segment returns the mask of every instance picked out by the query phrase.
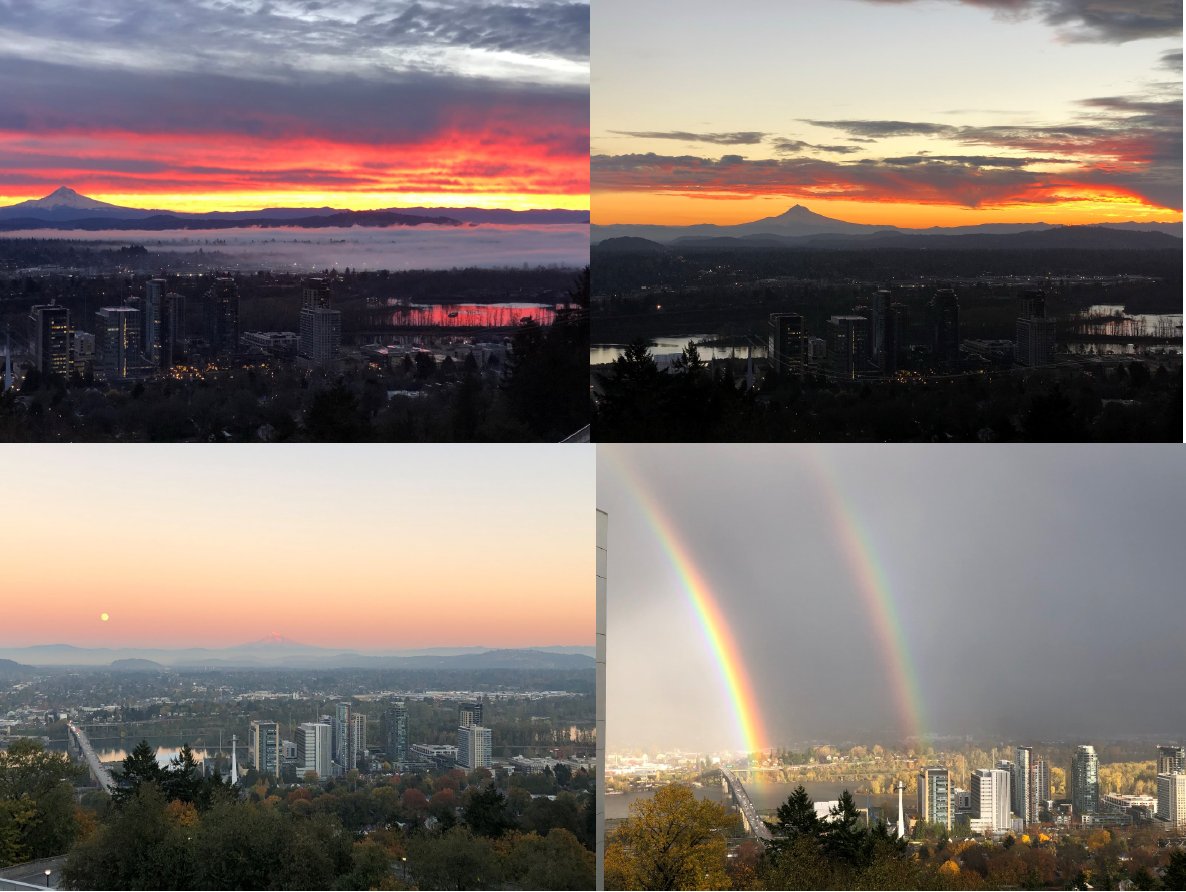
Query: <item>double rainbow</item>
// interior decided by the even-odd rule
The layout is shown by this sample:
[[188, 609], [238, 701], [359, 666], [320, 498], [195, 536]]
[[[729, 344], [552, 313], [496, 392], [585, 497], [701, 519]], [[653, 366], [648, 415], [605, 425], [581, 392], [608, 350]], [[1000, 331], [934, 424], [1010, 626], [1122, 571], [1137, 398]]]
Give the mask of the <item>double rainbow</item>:
[[[904, 729], [921, 743], [925, 736], [925, 724], [918, 680], [886, 570], [853, 502], [848, 499], [822, 450], [809, 449], [816, 479], [823, 484], [828, 511], [837, 541], [873, 623]], [[680, 539], [672, 522], [625, 462], [617, 459], [608, 448], [602, 454], [613, 458], [651, 530], [678, 577], [700, 625], [703, 636], [716, 663], [733, 710], [739, 735], [748, 753], [755, 753], [773, 745], [761, 717], [761, 709], [747, 667], [718, 598]]]

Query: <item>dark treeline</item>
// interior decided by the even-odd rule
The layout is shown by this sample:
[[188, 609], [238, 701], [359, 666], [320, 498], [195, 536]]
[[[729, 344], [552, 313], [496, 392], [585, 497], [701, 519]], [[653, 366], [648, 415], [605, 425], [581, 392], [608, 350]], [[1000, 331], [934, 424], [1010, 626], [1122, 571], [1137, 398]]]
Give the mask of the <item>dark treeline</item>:
[[904, 442], [989, 441], [1068, 442], [1095, 441], [1180, 442], [1182, 419], [1182, 377], [1137, 361], [1088, 371], [1035, 370], [1021, 374], [984, 374], [908, 384], [877, 381], [835, 382], [813, 375], [780, 374], [768, 369], [750, 390], [741, 385], [744, 363], [720, 363], [715, 370], [690, 346], [671, 370], [660, 370], [643, 342], [637, 342], [595, 379], [598, 388], [592, 431], [597, 442], [759, 441], [900, 441]]
[[626, 254], [593, 247], [592, 252], [594, 272], [593, 291], [599, 295], [633, 291], [644, 285], [677, 287], [691, 283], [703, 272], [715, 269], [743, 271], [748, 278], [787, 277], [821, 280], [911, 281], [923, 277], [952, 278], [1018, 276], [1048, 277], [1142, 275], [1164, 279], [1169, 287], [1177, 284], [1180, 298], [1182, 277], [1182, 250], [1173, 250], [956, 250], [928, 251], [899, 249], [831, 250], [771, 248], [696, 250], [674, 246], [669, 252], [656, 254]]

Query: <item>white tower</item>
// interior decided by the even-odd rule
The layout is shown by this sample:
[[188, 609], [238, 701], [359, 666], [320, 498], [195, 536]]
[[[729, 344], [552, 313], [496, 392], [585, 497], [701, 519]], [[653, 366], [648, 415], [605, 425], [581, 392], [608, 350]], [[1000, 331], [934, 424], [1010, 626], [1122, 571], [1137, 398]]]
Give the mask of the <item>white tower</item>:
[[900, 840], [905, 837], [904, 809], [903, 804], [903, 793], [905, 786], [903, 782], [899, 781], [897, 786], [898, 796], [898, 811], [897, 836]]
[[238, 780], [236, 750], [237, 735], [233, 735], [232, 740], [231, 780], [232, 784], [237, 784]]

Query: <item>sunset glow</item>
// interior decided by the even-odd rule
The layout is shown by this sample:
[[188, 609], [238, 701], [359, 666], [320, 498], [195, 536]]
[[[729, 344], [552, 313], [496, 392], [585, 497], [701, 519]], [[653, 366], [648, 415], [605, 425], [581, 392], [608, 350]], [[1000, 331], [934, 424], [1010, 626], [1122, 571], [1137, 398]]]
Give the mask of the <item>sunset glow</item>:
[[[692, 0], [678, 23], [669, 20], [655, 3], [609, 0], [594, 7], [594, 67], [599, 79], [593, 105], [592, 152], [593, 223], [734, 224], [776, 215], [798, 202], [823, 215], [852, 222], [917, 228], [1011, 222], [1066, 224], [1181, 221], [1182, 134], [1180, 16], [1144, 11], [1123, 2], [1091, 19], [1030, 0], [809, 0], [794, 4], [748, 0], [745, 13], [722, 17], [708, 0]], [[710, 45], [715, 49], [706, 55], [689, 50]]]
[[[197, 1], [172, 16], [147, 13], [129, 1], [112, 4], [104, 21], [80, 18], [71, 5], [49, 2], [6, 23], [0, 34], [0, 83], [7, 98], [0, 126], [0, 201], [11, 203], [43, 196], [62, 185], [121, 206], [180, 211], [230, 211], [282, 206], [370, 209], [413, 206], [587, 209], [588, 205], [588, 12], [585, 6], [528, 3], [482, 10], [489, 20], [457, 28], [458, 8], [401, 3], [320, 9], [296, 4], [254, 9]], [[218, 40], [193, 42], [193, 33], [218, 33]]]
[[[408, 446], [399, 449], [313, 446], [278, 451], [142, 448], [87, 446], [47, 455], [43, 447], [21, 449], [7, 456], [7, 493], [29, 509], [6, 532], [5, 616], [0, 646], [66, 643], [82, 646], [232, 646], [274, 634], [311, 645], [378, 650], [435, 646], [517, 647], [591, 643], [593, 635], [592, 551], [593, 458], [591, 450], [530, 447]], [[156, 494], [153, 499], [127, 499], [126, 483], [133, 478]], [[65, 499], [72, 506], [67, 513], [50, 509]], [[60, 547], [69, 542], [70, 560], [60, 559]]]

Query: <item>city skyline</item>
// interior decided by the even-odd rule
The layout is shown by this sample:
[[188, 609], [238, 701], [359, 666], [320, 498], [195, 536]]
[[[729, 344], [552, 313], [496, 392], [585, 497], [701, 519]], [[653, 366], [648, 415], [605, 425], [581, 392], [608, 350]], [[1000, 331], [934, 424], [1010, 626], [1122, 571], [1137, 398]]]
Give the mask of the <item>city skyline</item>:
[[[1140, 734], [1179, 737], [1186, 721], [1169, 681], [1183, 666], [1174, 631], [1157, 620], [1170, 608], [1180, 571], [1176, 545], [1186, 511], [1174, 447], [1143, 449], [1135, 463], [1129, 448], [980, 450], [907, 447], [680, 446], [680, 450], [604, 445], [599, 447], [598, 501], [609, 516], [607, 639], [608, 750], [639, 748], [704, 752], [790, 746], [824, 739], [925, 742], [944, 736], [1027, 740]], [[1140, 652], [1167, 653], [1170, 664], [1149, 672]]]
[[23, 506], [6, 533], [5, 612], [0, 647], [69, 643], [81, 646], [174, 648], [238, 646], [274, 634], [310, 645], [377, 650], [451, 646], [515, 647], [593, 644], [594, 611], [587, 543], [593, 539], [593, 451], [528, 446], [408, 446], [399, 450], [357, 445], [346, 463], [337, 447], [314, 445], [299, 449], [221, 451], [94, 445], [64, 450], [11, 446], [7, 454], [6, 504]]
[[592, 132], [593, 223], [742, 223], [779, 214], [797, 202], [830, 217], [857, 223], [919, 227], [1004, 222], [1088, 223], [1181, 220], [1181, 9], [1178, 3], [1117, 2], [1098, 9], [1062, 0], [816, 0], [789, 5], [759, 0], [731, 8], [696, 0], [676, 20], [662, 13], [657, 3], [594, 3]]
[[0, 130], [0, 206], [40, 197], [64, 183], [98, 200], [123, 206], [178, 211], [253, 210], [271, 206], [327, 206], [356, 210], [408, 206], [586, 209], [588, 205], [588, 3], [496, 2], [473, 8], [457, 4], [373, 3], [330, 5], [304, 0], [282, 4], [197, 2], [164, 10], [139, 0], [119, 0], [95, 14], [81, 15], [74, 4], [54, 2], [8, 8], [0, 35], [0, 86], [8, 99]]

